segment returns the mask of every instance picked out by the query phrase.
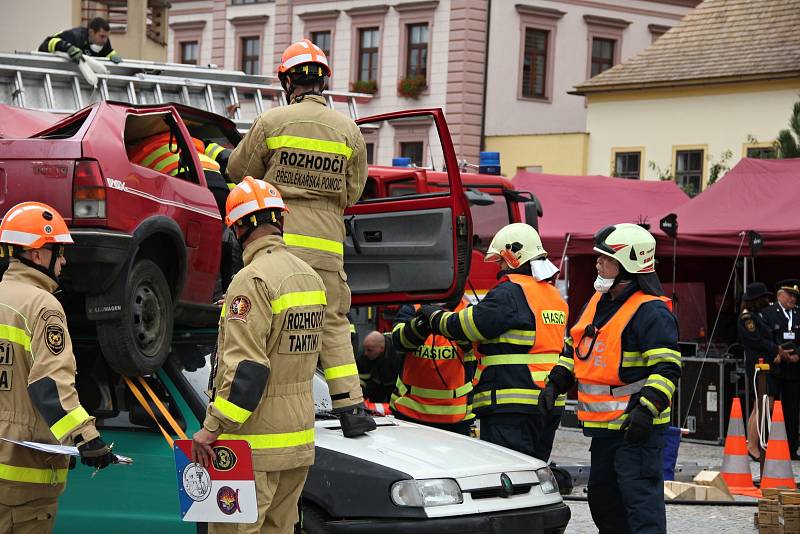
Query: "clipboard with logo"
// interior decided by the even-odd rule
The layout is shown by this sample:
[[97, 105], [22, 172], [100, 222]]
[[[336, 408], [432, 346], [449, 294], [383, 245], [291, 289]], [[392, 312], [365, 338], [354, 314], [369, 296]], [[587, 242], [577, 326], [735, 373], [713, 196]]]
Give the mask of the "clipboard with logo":
[[175, 440], [174, 446], [178, 491], [182, 521], [190, 522], [255, 523], [258, 518], [258, 510], [251, 449], [248, 443], [242, 440], [219, 440], [212, 445], [216, 456], [214, 463], [206, 468], [191, 462], [192, 440]]

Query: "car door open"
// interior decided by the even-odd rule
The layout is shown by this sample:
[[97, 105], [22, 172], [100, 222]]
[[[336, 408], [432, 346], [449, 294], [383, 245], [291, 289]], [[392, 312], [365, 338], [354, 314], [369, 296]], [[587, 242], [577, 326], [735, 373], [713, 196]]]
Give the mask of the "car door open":
[[[443, 111], [439, 108], [396, 112], [363, 118], [357, 121], [364, 134], [371, 160], [367, 185], [360, 201], [345, 212], [347, 235], [345, 242], [345, 267], [354, 305], [393, 302], [443, 301], [462, 293], [469, 268], [472, 228], [468, 203], [463, 191], [456, 157]], [[447, 170], [450, 190], [430, 192], [424, 174], [431, 170]], [[397, 155], [406, 155], [408, 160], [394, 161], [406, 166], [399, 168], [390, 166]]]

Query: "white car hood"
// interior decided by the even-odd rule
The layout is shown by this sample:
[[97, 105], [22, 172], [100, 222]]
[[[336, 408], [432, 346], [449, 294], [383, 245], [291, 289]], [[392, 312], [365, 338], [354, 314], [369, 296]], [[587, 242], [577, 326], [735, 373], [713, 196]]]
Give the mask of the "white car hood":
[[318, 447], [364, 459], [406, 473], [416, 479], [437, 478], [460, 478], [491, 473], [534, 470], [546, 466], [543, 461], [476, 439], [437, 429], [397, 420], [392, 417], [376, 418], [378, 429], [356, 438], [344, 438], [336, 420], [317, 421], [315, 440]]
[[[446, 477], [457, 478], [494, 473], [535, 470], [545, 466], [544, 462], [529, 456], [473, 438], [433, 428], [398, 420], [393, 417], [378, 417], [376, 421], [378, 429], [356, 438], [344, 438], [340, 429], [338, 420], [318, 420], [316, 424], [315, 443], [319, 447], [371, 461], [408, 474], [417, 479]], [[321, 374], [316, 373], [313, 383], [315, 405], [318, 412], [330, 411], [332, 406], [327, 385]]]

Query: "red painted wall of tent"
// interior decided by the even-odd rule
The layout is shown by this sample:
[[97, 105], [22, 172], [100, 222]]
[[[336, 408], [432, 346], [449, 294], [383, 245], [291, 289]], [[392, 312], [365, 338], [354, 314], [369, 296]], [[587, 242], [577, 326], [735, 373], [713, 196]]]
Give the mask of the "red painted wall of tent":
[[659, 218], [687, 202], [689, 198], [673, 181], [645, 181], [599, 176], [573, 176], [532, 173], [521, 171], [513, 177], [514, 188], [533, 192], [541, 202], [544, 214], [539, 220], [540, 235], [551, 260], [562, 268], [561, 279], [566, 275], [569, 280], [567, 295], [570, 307], [570, 324], [575, 322], [583, 306], [593, 292], [593, 283], [597, 273], [594, 266], [597, 254], [592, 251], [594, 234], [601, 228], [614, 223], [649, 223], [652, 228], [657, 227]]

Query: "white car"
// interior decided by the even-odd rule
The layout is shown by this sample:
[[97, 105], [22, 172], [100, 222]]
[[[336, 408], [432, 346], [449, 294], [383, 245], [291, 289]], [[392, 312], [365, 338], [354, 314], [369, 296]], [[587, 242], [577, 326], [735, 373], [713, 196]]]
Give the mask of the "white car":
[[[570, 520], [570, 510], [563, 502], [553, 475], [544, 462], [502, 447], [468, 437], [387, 417], [376, 418], [377, 429], [360, 437], [344, 439], [337, 417], [330, 415], [331, 403], [326, 383], [319, 371], [314, 378], [314, 397], [317, 410], [316, 433], [316, 460], [311, 469], [302, 495], [303, 531], [308, 534], [335, 533], [514, 533], [561, 534]], [[191, 404], [194, 410], [204, 412], [209, 365], [192, 371], [172, 369], [171, 375], [179, 383], [181, 375], [198, 397]]]

